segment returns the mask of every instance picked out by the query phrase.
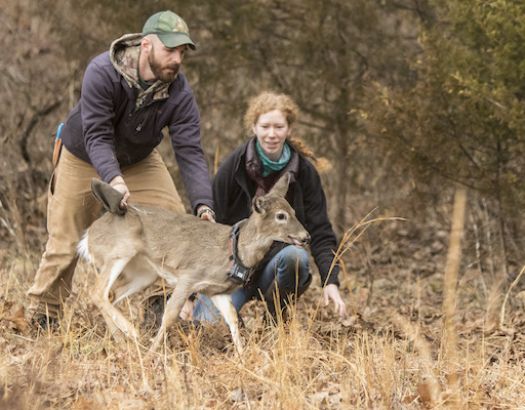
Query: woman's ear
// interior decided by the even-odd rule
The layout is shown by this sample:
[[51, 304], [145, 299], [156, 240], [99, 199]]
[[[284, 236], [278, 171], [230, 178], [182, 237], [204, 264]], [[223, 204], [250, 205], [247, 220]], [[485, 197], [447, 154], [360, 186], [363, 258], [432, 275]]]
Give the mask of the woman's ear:
[[256, 124], [252, 125], [252, 131], [255, 136], [257, 135], [256, 130], [256, 126], [254, 125]]

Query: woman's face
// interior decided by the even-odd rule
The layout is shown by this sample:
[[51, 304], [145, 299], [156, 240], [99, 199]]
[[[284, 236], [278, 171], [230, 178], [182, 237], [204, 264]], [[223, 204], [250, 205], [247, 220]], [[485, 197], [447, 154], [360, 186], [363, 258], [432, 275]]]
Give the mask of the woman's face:
[[264, 152], [271, 160], [275, 161], [279, 159], [282, 153], [286, 138], [290, 135], [291, 129], [283, 112], [279, 110], [274, 110], [260, 115], [253, 127], [253, 131], [256, 136], [259, 143]]

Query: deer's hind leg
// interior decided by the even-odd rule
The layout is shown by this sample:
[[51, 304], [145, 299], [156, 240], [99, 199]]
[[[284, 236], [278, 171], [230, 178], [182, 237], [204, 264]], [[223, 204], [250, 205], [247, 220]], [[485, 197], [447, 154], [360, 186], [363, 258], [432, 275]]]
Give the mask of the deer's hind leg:
[[162, 320], [162, 322], [157, 334], [153, 340], [153, 342], [150, 348], [150, 353], [155, 352], [158, 348], [163, 340], [166, 331], [177, 319], [181, 311], [183, 306], [187, 299], [193, 291], [191, 283], [186, 280], [178, 280], [175, 289], [166, 306]]
[[112, 287], [120, 276], [134, 255], [111, 260], [105, 263], [100, 272], [97, 282], [96, 288], [92, 295], [93, 302], [100, 310], [112, 334], [116, 335], [117, 328], [128, 337], [137, 338], [138, 334], [134, 327], [114, 305], [110, 302], [109, 297]]
[[123, 284], [114, 289], [115, 300], [112, 304], [116, 305], [122, 300], [146, 288], [155, 282], [158, 277], [158, 270], [156, 266], [146, 255], [138, 254], [127, 263], [121, 276], [124, 282]]

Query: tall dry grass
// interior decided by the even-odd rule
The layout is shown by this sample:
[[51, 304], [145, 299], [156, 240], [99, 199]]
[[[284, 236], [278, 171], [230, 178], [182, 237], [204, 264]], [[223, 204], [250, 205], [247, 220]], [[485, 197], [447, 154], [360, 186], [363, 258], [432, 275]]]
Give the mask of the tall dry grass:
[[[0, 409], [179, 409], [198, 408], [281, 409], [335, 409], [358, 408], [389, 409], [450, 408], [485, 408], [514, 409], [525, 405], [524, 339], [520, 332], [519, 311], [514, 303], [507, 306], [505, 330], [484, 329], [483, 320], [477, 324], [464, 319], [475, 309], [483, 317], [478, 294], [468, 287], [457, 287], [462, 233], [461, 211], [456, 208], [451, 231], [448, 263], [443, 266], [444, 273], [415, 279], [412, 273], [400, 270], [378, 272], [374, 296], [367, 301], [358, 298], [366, 283], [366, 279], [343, 275], [341, 287], [354, 314], [345, 321], [339, 321], [329, 309], [320, 308], [322, 295], [315, 283], [293, 310], [289, 324], [270, 328], [263, 323], [264, 307], [253, 302], [244, 309], [246, 328], [242, 331], [246, 346], [245, 354], [239, 358], [231, 344], [227, 327], [223, 325], [194, 328], [188, 324], [171, 329], [166, 348], [151, 360], [143, 359], [152, 332], [143, 326], [144, 337], [137, 344], [132, 341], [115, 342], [107, 333], [101, 317], [87, 301], [94, 273], [84, 266], [80, 267], [76, 278], [77, 290], [69, 301], [59, 328], [56, 332], [36, 334], [23, 321], [24, 292], [36, 267], [25, 258], [12, 258], [1, 266], [0, 277], [2, 288], [0, 303]], [[352, 251], [352, 242], [372, 221], [371, 216], [356, 226], [341, 245], [340, 255]], [[134, 299], [122, 307], [140, 324], [142, 314], [136, 308], [138, 300]]]

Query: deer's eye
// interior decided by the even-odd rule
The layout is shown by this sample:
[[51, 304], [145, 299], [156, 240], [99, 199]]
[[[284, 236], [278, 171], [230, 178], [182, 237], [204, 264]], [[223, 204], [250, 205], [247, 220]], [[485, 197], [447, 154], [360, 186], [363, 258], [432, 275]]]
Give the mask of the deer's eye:
[[280, 212], [276, 214], [276, 219], [280, 221], [285, 221], [287, 218], [287, 214], [283, 212]]

